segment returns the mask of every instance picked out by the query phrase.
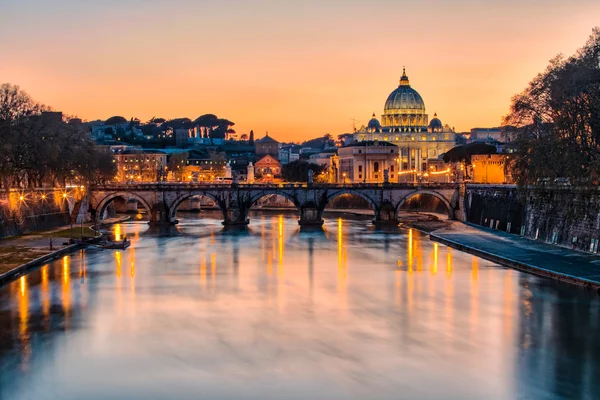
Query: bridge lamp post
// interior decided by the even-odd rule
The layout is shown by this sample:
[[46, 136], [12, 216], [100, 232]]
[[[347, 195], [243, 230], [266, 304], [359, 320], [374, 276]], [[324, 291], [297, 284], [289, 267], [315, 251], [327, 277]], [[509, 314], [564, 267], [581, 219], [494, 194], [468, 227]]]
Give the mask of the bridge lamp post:
[[345, 171], [343, 174], [343, 184], [346, 185], [346, 180], [347, 174]]

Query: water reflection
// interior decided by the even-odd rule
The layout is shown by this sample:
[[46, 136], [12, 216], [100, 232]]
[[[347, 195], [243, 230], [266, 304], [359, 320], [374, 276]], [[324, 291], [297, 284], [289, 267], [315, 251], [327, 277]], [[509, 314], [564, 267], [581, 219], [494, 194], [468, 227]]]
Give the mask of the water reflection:
[[600, 351], [600, 303], [597, 296], [572, 287], [522, 274], [434, 243], [417, 231], [380, 231], [365, 221], [330, 217], [321, 231], [300, 231], [294, 216], [255, 214], [249, 229], [224, 232], [218, 220], [198, 220], [183, 215], [175, 233], [150, 229], [142, 222], [114, 226], [114, 234], [131, 236], [132, 247], [126, 251], [90, 250], [64, 257], [0, 289], [0, 398], [20, 399], [143, 398], [197, 398], [199, 392], [210, 398], [281, 398], [473, 399], [594, 399], [599, 397]]

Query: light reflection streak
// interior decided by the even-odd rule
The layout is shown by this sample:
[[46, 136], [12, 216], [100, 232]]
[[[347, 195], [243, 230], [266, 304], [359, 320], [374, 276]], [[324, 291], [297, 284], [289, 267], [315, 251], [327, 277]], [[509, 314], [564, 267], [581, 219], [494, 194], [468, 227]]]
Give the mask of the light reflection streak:
[[407, 253], [408, 261], [408, 271], [410, 275], [413, 271], [413, 228], [409, 229], [408, 242], [407, 250], [408, 254]]
[[135, 294], [135, 250], [134, 248], [130, 248], [129, 254], [130, 260], [130, 281], [131, 295], [134, 296]]
[[342, 218], [338, 218], [338, 233], [337, 237], [338, 241], [338, 292], [340, 299], [341, 305], [347, 306], [347, 275], [346, 260], [346, 256], [344, 248], [343, 227], [343, 222]]
[[206, 278], [207, 270], [206, 257], [204, 256], [201, 261], [200, 270], [200, 278], [201, 286], [202, 288], [206, 288]]
[[122, 287], [122, 251], [115, 251], [114, 254], [116, 267], [115, 272], [116, 278], [117, 300], [116, 306], [119, 313], [123, 310]]
[[31, 352], [29, 336], [29, 330], [28, 326], [29, 322], [29, 298], [27, 277], [26, 275], [19, 278], [19, 331], [22, 348], [23, 367], [27, 368]]
[[279, 276], [283, 276], [284, 269], [283, 264], [284, 241], [283, 228], [283, 215], [280, 215], [278, 221], [278, 272]]
[[121, 224], [115, 224], [114, 232], [115, 240], [116, 241], [120, 241], [122, 238], [122, 228]]
[[[63, 257], [62, 282], [62, 301], [64, 313], [67, 314], [69, 313], [71, 307], [70, 288], [70, 258], [68, 255]], [[68, 318], [65, 318], [65, 328], [68, 322]]]
[[438, 270], [438, 259], [439, 247], [438, 243], [434, 243], [433, 259], [432, 274], [435, 275], [437, 274]]
[[46, 320], [49, 316], [50, 308], [50, 300], [49, 283], [49, 279], [48, 275], [49, 265], [47, 264], [41, 268], [41, 289], [42, 311], [43, 315]]

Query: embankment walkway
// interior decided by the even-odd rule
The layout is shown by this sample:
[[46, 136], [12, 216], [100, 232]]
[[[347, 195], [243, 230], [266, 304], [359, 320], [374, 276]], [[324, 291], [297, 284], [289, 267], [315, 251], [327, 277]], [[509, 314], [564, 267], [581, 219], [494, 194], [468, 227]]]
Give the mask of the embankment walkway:
[[460, 250], [500, 264], [537, 275], [551, 278], [595, 289], [600, 291], [600, 256], [593, 254], [588, 254], [531, 240], [515, 235], [480, 227], [458, 223], [454, 223], [449, 227], [430, 233], [430, 239]]

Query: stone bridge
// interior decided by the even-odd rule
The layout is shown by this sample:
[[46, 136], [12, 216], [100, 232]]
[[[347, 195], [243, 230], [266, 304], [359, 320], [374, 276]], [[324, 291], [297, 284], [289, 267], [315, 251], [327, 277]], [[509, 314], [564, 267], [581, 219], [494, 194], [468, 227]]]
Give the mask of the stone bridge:
[[465, 220], [464, 201], [465, 185], [460, 183], [400, 184], [289, 184], [231, 184], [165, 183], [160, 182], [128, 185], [96, 185], [90, 187], [89, 207], [93, 220], [101, 219], [108, 205], [117, 198], [122, 198], [127, 201], [135, 199], [149, 212], [152, 224], [160, 225], [177, 223], [175, 215], [180, 204], [187, 199], [194, 196], [204, 196], [214, 201], [223, 213], [223, 225], [245, 225], [249, 223], [248, 215], [251, 207], [262, 197], [273, 194], [282, 196], [290, 200], [300, 212], [299, 225], [319, 225], [323, 223], [322, 214], [328, 203], [341, 194], [353, 194], [365, 199], [371, 206], [375, 214], [374, 223], [398, 221], [398, 213], [403, 204], [411, 197], [418, 194], [427, 194], [437, 198], [447, 207], [449, 219]]

